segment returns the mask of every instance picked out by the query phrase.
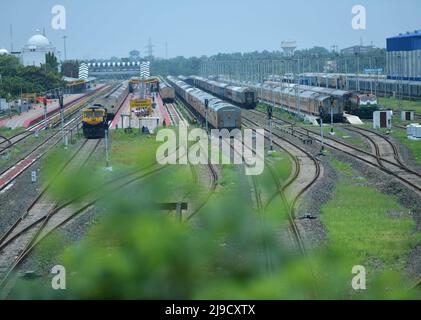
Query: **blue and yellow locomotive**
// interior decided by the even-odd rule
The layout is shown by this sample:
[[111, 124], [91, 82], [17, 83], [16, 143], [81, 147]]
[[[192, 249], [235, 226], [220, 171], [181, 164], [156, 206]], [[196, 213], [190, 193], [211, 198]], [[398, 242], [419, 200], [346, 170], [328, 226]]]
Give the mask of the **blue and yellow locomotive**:
[[105, 132], [107, 128], [108, 130], [108, 125], [109, 121], [112, 121], [114, 117], [113, 114], [108, 113], [107, 109], [100, 104], [95, 104], [82, 110], [82, 124], [84, 137], [88, 139], [100, 139], [105, 137]]

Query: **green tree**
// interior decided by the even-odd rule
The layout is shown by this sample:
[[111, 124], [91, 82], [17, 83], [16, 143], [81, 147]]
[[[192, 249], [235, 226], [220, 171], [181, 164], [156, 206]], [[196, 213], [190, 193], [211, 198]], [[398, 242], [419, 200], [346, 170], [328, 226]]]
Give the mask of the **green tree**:
[[0, 87], [0, 97], [18, 98], [23, 93], [42, 93], [50, 89], [59, 87], [64, 85], [58, 72], [56, 67], [54, 70], [54, 57], [50, 56], [47, 63], [43, 67], [27, 66], [23, 66], [19, 61], [19, 59], [11, 55], [6, 55], [4, 56], [0, 56], [0, 74], [2, 75], [2, 79]]
[[48, 52], [46, 55], [46, 61], [45, 66], [46, 70], [50, 71], [54, 71], [53, 72], [58, 70], [58, 61], [56, 56], [52, 53]]

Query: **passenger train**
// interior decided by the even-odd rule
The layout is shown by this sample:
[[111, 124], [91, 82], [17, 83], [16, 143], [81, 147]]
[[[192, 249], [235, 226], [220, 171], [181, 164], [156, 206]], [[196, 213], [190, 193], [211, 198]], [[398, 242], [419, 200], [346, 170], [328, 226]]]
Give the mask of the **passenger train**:
[[88, 139], [99, 139], [105, 137], [105, 131], [108, 127], [108, 123], [113, 120], [116, 113], [127, 97], [129, 92], [129, 85], [128, 80], [116, 86], [117, 87], [109, 93], [95, 100], [94, 104], [87, 107], [82, 110], [82, 126], [84, 137]]
[[208, 92], [237, 105], [243, 108], [250, 109], [256, 108], [257, 102], [257, 96], [255, 91], [251, 88], [246, 86], [236, 85], [232, 85], [225, 83], [212, 80], [196, 76], [186, 77], [185, 79], [187, 83], [193, 85], [202, 89]]
[[[304, 85], [300, 84], [299, 87], [304, 90], [307, 90], [326, 94], [332, 97], [335, 104], [341, 105], [344, 111], [350, 114], [359, 116], [359, 117], [368, 119], [372, 118], [374, 111], [378, 110], [378, 103], [377, 96], [373, 94], [369, 93], [358, 93], [350, 91], [342, 90], [334, 88]], [[279, 86], [287, 86], [291, 87], [297, 86], [296, 84], [286, 83], [282, 83], [274, 81], [266, 81], [265, 83], [270, 85]]]
[[207, 117], [209, 124], [216, 129], [241, 129], [241, 108], [240, 108], [229, 103], [225, 102], [214, 96], [190, 85], [183, 81], [182, 82], [183, 77], [178, 78], [170, 76], [166, 78], [171, 86], [173, 86], [176, 92], [195, 112], [202, 120], [206, 118], [206, 101], [208, 102]]
[[335, 121], [342, 121], [345, 103], [348, 98], [348, 92], [336, 91], [338, 92], [327, 92], [321, 88], [317, 88], [321, 90], [310, 90], [304, 86], [300, 86], [289, 84], [283, 84], [275, 82], [260, 84], [262, 83], [258, 83], [234, 81], [233, 83], [237, 85], [247, 86], [251, 88], [256, 92], [258, 99], [265, 102], [275, 104], [281, 106], [293, 113], [301, 113], [317, 117], [322, 113], [323, 117], [330, 120], [330, 114], [333, 113], [333, 117]]
[[109, 93], [95, 100], [95, 103], [99, 104], [106, 108], [107, 108], [108, 112], [111, 113], [117, 113], [117, 111], [124, 101], [128, 95], [129, 93], [129, 81], [125, 81], [116, 86], [116, 88]]
[[170, 103], [174, 102], [175, 98], [175, 92], [174, 88], [169, 85], [162, 77], [160, 77], [158, 87], [159, 93], [164, 103]]
[[108, 122], [112, 120], [114, 116], [110, 113], [108, 111], [105, 107], [100, 104], [94, 104], [82, 110], [82, 125], [84, 137], [88, 139], [100, 139], [105, 137], [105, 132], [108, 127]]
[[[386, 75], [342, 74], [312, 73], [305, 73], [298, 76], [300, 84], [333, 88], [345, 90], [357, 91], [361, 93], [375, 93], [379, 96], [384, 96], [391, 97], [400, 95], [407, 99], [421, 99], [421, 81], [416, 81], [387, 79]], [[275, 76], [269, 76], [268, 79], [273, 80]]]

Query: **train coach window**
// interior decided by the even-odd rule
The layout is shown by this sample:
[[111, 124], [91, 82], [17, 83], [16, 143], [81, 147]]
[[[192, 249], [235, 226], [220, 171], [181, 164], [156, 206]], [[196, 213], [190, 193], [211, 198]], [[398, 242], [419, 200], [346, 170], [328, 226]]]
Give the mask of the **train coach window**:
[[102, 111], [95, 111], [94, 114], [95, 117], [102, 117], [104, 114], [104, 112]]

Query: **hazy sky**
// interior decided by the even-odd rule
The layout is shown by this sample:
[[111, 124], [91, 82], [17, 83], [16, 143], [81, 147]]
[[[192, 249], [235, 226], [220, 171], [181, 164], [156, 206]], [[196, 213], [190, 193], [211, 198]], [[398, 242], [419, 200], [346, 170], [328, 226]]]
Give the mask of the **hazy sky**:
[[[0, 0], [0, 47], [10, 48], [9, 25], [13, 24], [15, 50], [19, 50], [36, 30], [45, 28], [47, 36], [59, 50], [63, 51], [62, 35], [67, 34], [68, 58], [96, 58], [116, 56], [128, 56], [129, 50], [138, 49], [144, 55], [148, 37], [152, 38], [155, 56], [165, 57], [165, 41], [168, 41], [168, 57], [181, 55], [188, 56], [210, 55], [220, 52], [243, 52], [279, 49], [281, 41], [292, 39], [297, 41], [299, 48], [308, 48], [317, 45], [328, 47], [335, 44], [342, 48], [359, 43], [362, 36], [365, 45], [372, 42], [379, 47], [385, 47], [385, 38], [410, 30], [421, 29], [421, 0], [413, 0], [253, 0], [107, 0]], [[358, 4], [364, 5], [367, 10], [367, 29], [363, 31], [353, 30], [351, 26], [352, 14], [352, 7]], [[66, 8], [66, 31], [52, 29], [51, 22], [53, 16], [51, 12], [52, 7], [59, 4]]]

